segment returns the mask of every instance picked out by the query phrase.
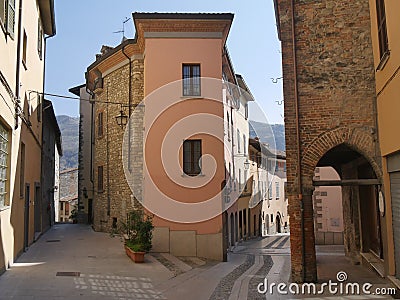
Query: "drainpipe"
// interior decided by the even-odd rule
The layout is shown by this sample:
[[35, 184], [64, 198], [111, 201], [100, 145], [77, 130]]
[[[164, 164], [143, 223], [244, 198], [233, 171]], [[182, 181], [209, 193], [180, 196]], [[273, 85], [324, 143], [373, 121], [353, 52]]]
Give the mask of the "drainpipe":
[[[21, 45], [22, 23], [22, 0], [19, 0], [18, 22], [18, 28], [17, 45], [17, 49], [16, 70], [16, 74], [15, 93], [16, 101], [21, 101], [20, 100], [20, 78], [21, 56]], [[14, 130], [18, 129], [18, 117], [19, 113], [18, 108], [18, 102], [15, 105], [15, 123]]]
[[302, 281], [305, 282], [306, 272], [305, 249], [305, 239], [304, 216], [304, 207], [302, 191], [301, 166], [300, 136], [299, 111], [298, 86], [297, 88], [297, 64], [296, 51], [295, 28], [295, 22], [294, 1], [296, 0], [291, 0], [291, 21], [292, 29], [291, 27], [292, 41], [293, 60], [294, 88], [294, 94], [295, 108], [296, 116], [295, 114], [296, 124], [297, 146], [297, 161], [298, 183], [299, 190], [298, 199], [300, 202], [301, 217], [300, 219], [301, 223], [300, 225], [301, 229], [302, 249]]
[[107, 85], [107, 97], [106, 112], [107, 110], [106, 117], [106, 125], [107, 123], [106, 132], [106, 142], [107, 148], [106, 153], [107, 173], [107, 215], [109, 218], [110, 214], [111, 205], [110, 186], [110, 170], [109, 151], [109, 103], [109, 96], [108, 91], [109, 85]]
[[[87, 84], [86, 83], [85, 89], [86, 91], [90, 96], [89, 102], [91, 106], [91, 117], [90, 140], [91, 140], [90, 145], [90, 181], [93, 186], [94, 179], [93, 176], [93, 152], [95, 140], [94, 137], [94, 123], [95, 119], [94, 104], [95, 102], [93, 101], [95, 97], [94, 98], [94, 93], [89, 89]], [[94, 187], [90, 190], [94, 191]]]
[[[131, 99], [131, 95], [132, 71], [132, 61], [130, 57], [125, 53], [125, 47], [123, 47], [122, 50], [122, 52], [124, 55], [129, 61], [129, 78], [128, 97], [128, 116], [130, 119], [132, 111]], [[128, 169], [131, 174], [132, 169], [131, 168], [131, 126], [129, 121], [128, 126]]]

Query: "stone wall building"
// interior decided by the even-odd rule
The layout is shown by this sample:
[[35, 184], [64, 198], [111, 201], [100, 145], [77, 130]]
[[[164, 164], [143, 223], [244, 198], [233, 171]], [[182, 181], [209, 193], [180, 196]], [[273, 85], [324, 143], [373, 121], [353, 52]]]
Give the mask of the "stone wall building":
[[390, 237], [387, 214], [381, 214], [383, 208], [378, 206], [378, 194], [382, 187], [382, 163], [377, 128], [377, 108], [374, 76], [375, 72], [371, 41], [371, 30], [369, 4], [368, 0], [352, 1], [331, 1], [275, 0], [275, 5], [279, 36], [282, 43], [282, 59], [284, 86], [288, 193], [291, 228], [292, 280], [297, 281], [316, 281], [317, 275], [312, 196], [316, 183], [312, 181], [316, 167], [333, 166], [342, 180], [321, 185], [342, 185], [345, 253], [355, 261], [369, 262], [371, 257], [374, 262], [372, 266], [387, 273], [391, 259], [387, 247]]

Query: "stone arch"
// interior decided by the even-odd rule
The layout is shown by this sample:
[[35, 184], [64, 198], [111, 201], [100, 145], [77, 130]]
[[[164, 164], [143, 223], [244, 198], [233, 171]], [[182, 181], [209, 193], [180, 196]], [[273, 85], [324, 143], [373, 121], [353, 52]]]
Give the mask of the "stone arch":
[[377, 178], [381, 179], [382, 175], [379, 164], [375, 159], [379, 157], [379, 153], [376, 153], [375, 148], [376, 150], [374, 131], [376, 129], [361, 127], [339, 127], [329, 131], [327, 131], [321, 134], [317, 137], [304, 149], [302, 157], [302, 177], [305, 179], [312, 179], [315, 168], [320, 160], [328, 151], [337, 146], [343, 144], [363, 155], [365, 158], [371, 165], [376, 174]]

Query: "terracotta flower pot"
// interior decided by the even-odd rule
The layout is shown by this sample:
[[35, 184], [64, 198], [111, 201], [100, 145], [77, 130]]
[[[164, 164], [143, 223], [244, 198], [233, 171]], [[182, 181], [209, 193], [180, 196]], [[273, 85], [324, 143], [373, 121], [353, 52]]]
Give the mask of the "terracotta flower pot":
[[144, 258], [145, 252], [137, 252], [130, 249], [130, 248], [125, 245], [125, 250], [128, 257], [130, 257], [130, 259], [136, 263], [142, 263], [144, 262]]

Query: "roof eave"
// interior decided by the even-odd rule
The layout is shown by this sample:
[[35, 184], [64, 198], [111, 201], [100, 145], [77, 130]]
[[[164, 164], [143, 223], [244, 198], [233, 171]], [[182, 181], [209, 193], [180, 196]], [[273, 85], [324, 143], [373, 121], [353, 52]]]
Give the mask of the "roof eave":
[[56, 33], [55, 11], [54, 6], [54, 0], [40, 0], [38, 1], [40, 12], [43, 28], [45, 34], [49, 36], [54, 36]]

